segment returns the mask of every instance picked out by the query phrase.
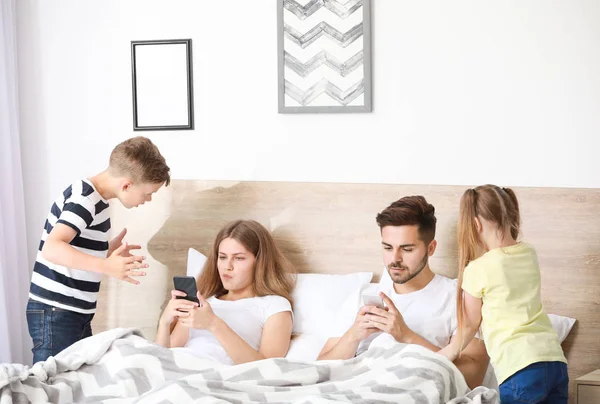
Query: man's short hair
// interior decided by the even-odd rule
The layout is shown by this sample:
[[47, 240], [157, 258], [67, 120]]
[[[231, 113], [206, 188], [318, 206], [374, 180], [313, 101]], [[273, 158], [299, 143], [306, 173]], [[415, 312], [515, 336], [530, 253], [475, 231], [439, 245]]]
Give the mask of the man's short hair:
[[166, 163], [165, 159], [161, 154], [156, 146], [147, 137], [138, 136], [126, 140], [115, 147], [110, 155], [109, 169], [113, 175], [128, 177], [133, 183], [164, 183], [167, 187], [170, 183], [170, 170]]
[[394, 202], [383, 211], [377, 215], [376, 220], [381, 230], [387, 226], [393, 226], [418, 225], [420, 239], [427, 245], [435, 238], [436, 226], [435, 208], [422, 196], [406, 196]]

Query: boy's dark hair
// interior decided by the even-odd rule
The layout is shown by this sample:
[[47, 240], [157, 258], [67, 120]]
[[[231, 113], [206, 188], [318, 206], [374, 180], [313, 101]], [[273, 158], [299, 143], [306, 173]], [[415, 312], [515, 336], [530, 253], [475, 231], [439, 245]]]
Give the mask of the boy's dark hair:
[[377, 215], [376, 220], [381, 230], [386, 226], [394, 226], [417, 225], [421, 240], [427, 245], [435, 238], [436, 224], [435, 209], [433, 205], [429, 204], [423, 196], [406, 196], [394, 202], [383, 211]]
[[129, 177], [132, 182], [139, 183], [164, 183], [167, 187], [170, 183], [170, 168], [167, 166], [164, 158], [160, 153], [157, 147], [147, 137], [138, 136], [124, 141], [115, 147], [110, 155], [109, 169], [113, 175]]

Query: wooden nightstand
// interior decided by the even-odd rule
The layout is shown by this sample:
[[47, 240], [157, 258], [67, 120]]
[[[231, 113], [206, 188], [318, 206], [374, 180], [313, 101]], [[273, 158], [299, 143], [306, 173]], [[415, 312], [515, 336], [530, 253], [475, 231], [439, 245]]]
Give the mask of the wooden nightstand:
[[575, 404], [596, 404], [600, 403], [600, 369], [576, 379], [574, 384], [575, 394]]

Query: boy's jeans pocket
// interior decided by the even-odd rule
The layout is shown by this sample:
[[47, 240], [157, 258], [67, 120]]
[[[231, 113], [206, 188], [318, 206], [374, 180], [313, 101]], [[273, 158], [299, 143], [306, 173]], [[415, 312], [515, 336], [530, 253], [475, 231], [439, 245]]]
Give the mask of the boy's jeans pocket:
[[33, 363], [46, 360], [49, 356], [54, 356], [77, 341], [92, 335], [91, 326], [91, 322], [93, 318], [94, 314], [84, 314], [58, 308], [30, 299], [29, 299], [26, 313], [29, 332], [33, 342]]

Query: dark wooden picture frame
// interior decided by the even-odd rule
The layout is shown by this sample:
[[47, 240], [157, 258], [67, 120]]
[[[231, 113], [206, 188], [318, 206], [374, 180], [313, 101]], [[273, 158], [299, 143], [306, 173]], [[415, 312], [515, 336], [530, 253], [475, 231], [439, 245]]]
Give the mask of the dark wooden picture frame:
[[158, 130], [194, 130], [192, 48], [192, 39], [178, 39], [176, 40], [153, 40], [131, 41], [131, 49], [133, 104], [133, 131]]

